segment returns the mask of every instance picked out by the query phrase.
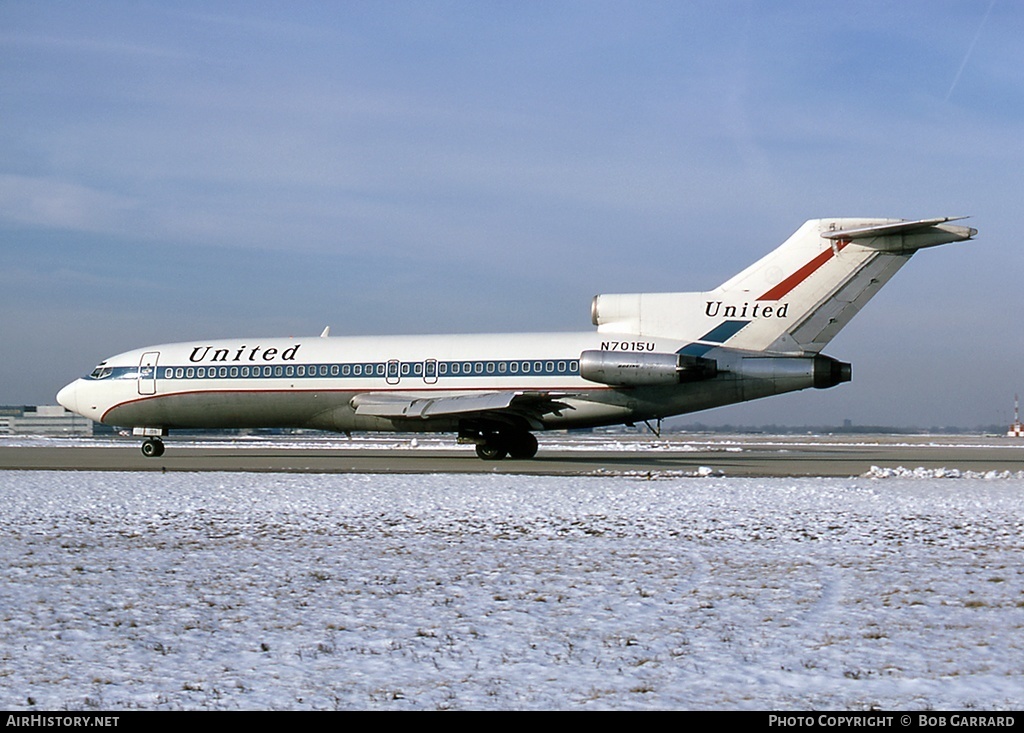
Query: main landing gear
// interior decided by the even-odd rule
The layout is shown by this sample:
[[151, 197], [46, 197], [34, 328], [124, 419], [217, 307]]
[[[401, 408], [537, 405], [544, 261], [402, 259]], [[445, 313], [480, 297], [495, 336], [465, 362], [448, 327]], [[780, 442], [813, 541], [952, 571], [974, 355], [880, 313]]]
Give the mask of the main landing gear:
[[165, 448], [163, 441], [158, 438], [148, 438], [141, 444], [141, 451], [144, 456], [148, 458], [153, 457], [159, 457], [163, 455]]
[[536, 455], [538, 448], [538, 443], [534, 435], [526, 431], [496, 431], [484, 431], [460, 432], [459, 442], [471, 442], [476, 444], [476, 452], [479, 458], [486, 460], [501, 460], [507, 456], [516, 459], [531, 459]]

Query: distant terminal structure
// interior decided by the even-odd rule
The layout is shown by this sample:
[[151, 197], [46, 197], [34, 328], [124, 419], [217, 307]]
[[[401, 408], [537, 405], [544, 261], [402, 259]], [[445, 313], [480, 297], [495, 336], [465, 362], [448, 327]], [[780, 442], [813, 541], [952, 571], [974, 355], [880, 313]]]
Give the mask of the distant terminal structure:
[[1014, 407], [1014, 419], [1008, 431], [1007, 436], [1010, 437], [1024, 437], [1024, 425], [1021, 424], [1019, 417], [1019, 403], [1018, 396], [1015, 394]]
[[71, 412], [58, 405], [41, 405], [39, 406], [0, 406], [0, 435], [33, 435], [72, 436], [93, 435], [93, 421]]

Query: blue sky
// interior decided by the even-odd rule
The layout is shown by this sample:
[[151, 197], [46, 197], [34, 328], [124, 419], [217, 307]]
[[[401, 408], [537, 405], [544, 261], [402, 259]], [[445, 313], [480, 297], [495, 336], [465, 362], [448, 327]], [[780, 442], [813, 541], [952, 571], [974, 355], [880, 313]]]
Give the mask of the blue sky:
[[970, 214], [978, 240], [920, 253], [825, 351], [855, 365], [852, 384], [700, 414], [705, 422], [970, 425], [1009, 421], [1014, 391], [1024, 391], [1019, 232], [1024, 188], [1024, 5], [1006, 0], [886, 3], [756, 2], [27, 2], [3, 0], [0, 14], [0, 403], [52, 403], [55, 391], [111, 354], [148, 344], [219, 337], [317, 334], [328, 324], [334, 334], [589, 330], [589, 300], [598, 293], [711, 289], [780, 243], [806, 219], [824, 216], [917, 217]]

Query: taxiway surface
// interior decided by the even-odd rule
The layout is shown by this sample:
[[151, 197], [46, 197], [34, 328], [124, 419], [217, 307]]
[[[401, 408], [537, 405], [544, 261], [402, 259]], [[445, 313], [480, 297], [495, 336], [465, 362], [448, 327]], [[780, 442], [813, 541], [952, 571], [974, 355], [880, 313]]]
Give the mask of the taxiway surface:
[[832, 437], [769, 438], [751, 437], [692, 441], [676, 438], [665, 441], [637, 438], [544, 445], [533, 460], [482, 461], [466, 446], [421, 445], [409, 440], [379, 441], [361, 445], [265, 440], [247, 444], [243, 441], [168, 441], [166, 453], [158, 458], [143, 457], [136, 441], [111, 441], [0, 445], [0, 470], [93, 470], [351, 473], [495, 473], [538, 475], [611, 475], [645, 473], [707, 473], [743, 477], [800, 476], [839, 477], [864, 475], [873, 468], [946, 469], [977, 472], [1024, 472], [1024, 441], [964, 436], [921, 437], [877, 436], [862, 440], [839, 440]]

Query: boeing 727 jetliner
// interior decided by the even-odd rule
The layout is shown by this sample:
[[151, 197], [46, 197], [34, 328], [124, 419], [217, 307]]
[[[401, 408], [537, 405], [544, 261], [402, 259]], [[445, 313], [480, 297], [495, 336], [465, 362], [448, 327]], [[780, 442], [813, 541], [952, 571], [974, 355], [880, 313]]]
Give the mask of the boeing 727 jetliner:
[[455, 432], [460, 443], [474, 443], [480, 459], [533, 458], [538, 446], [533, 431], [624, 424], [653, 420], [812, 387], [827, 388], [851, 380], [851, 366], [819, 352], [918, 249], [972, 238], [978, 230], [948, 223], [959, 217], [916, 220], [838, 218], [810, 220], [778, 248], [712, 291], [599, 295], [591, 303], [595, 332], [574, 333], [356, 337], [269, 338], [199, 341], [151, 346], [111, 357], [60, 391], [56, 398], [65, 408], [99, 422], [124, 427], [145, 438], [141, 451], [147, 456], [161, 456], [167, 431], [191, 428], [306, 428], [333, 431]]

